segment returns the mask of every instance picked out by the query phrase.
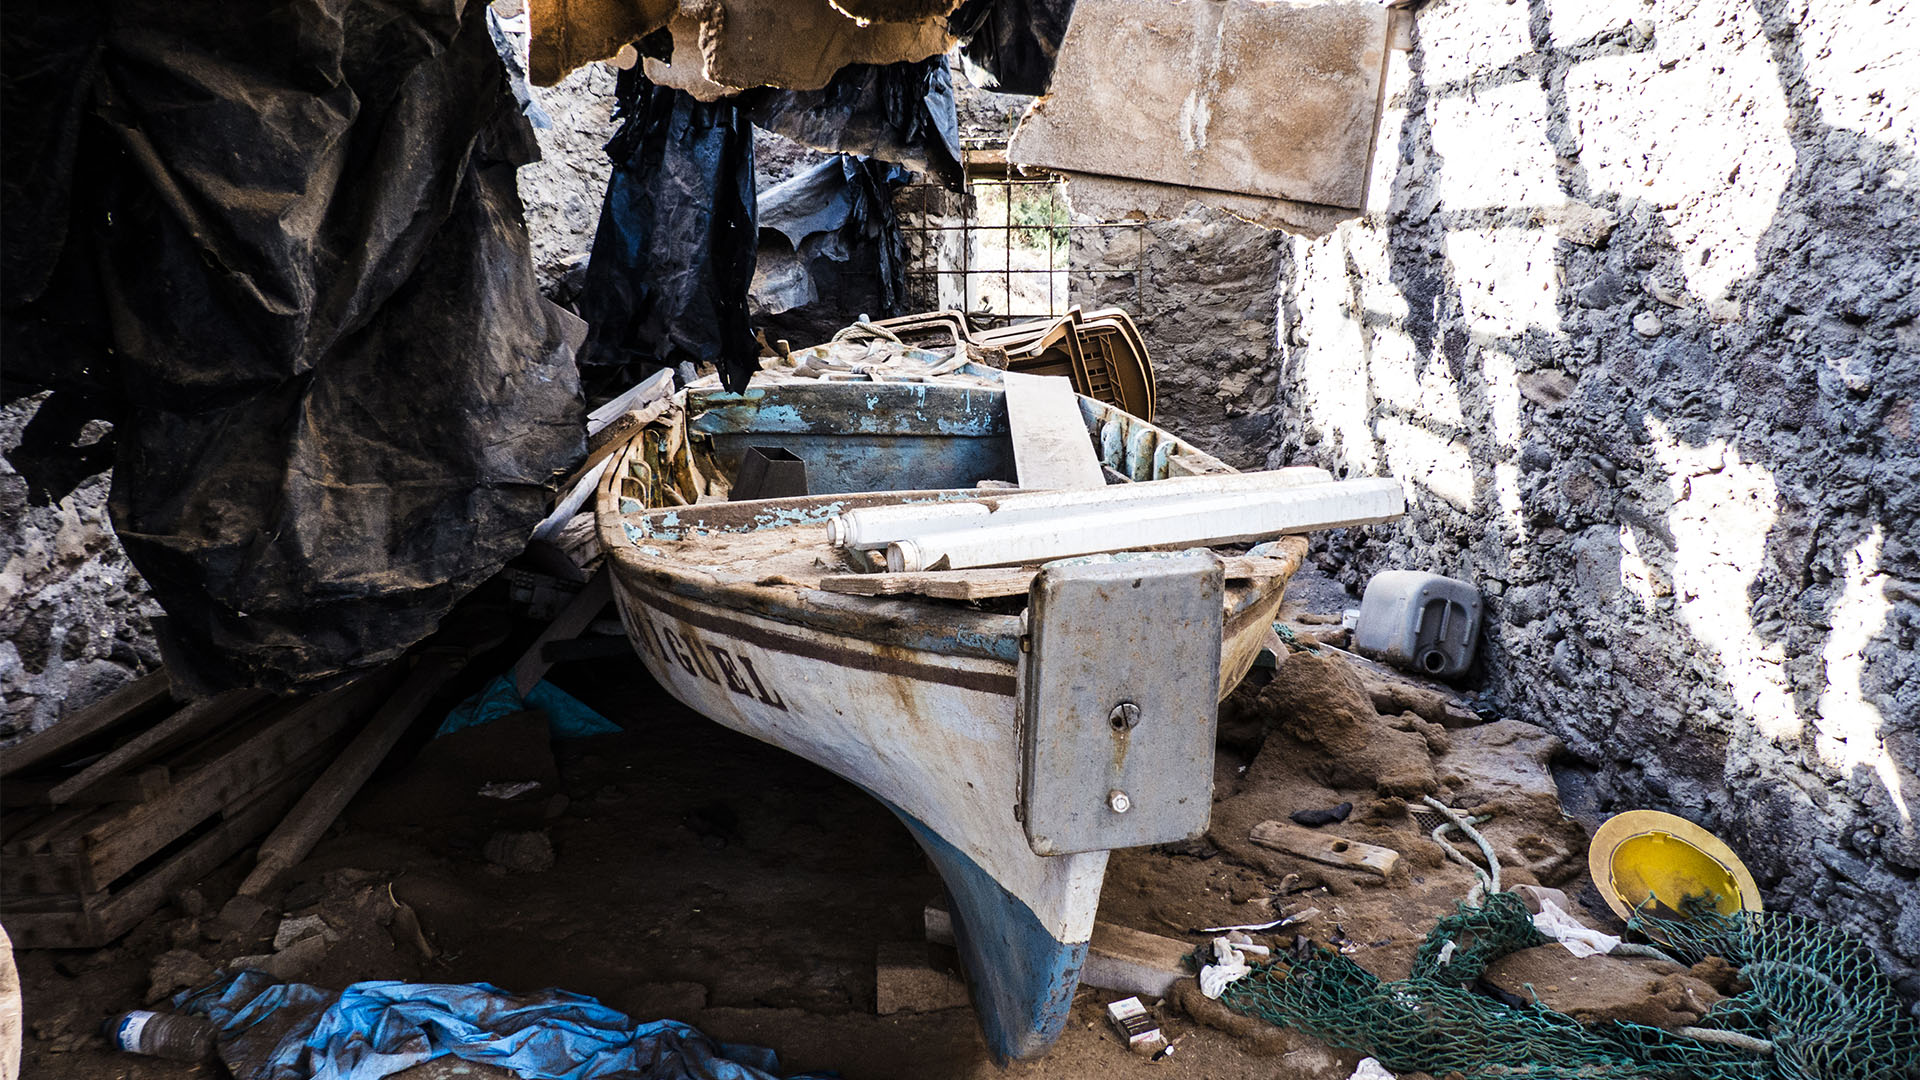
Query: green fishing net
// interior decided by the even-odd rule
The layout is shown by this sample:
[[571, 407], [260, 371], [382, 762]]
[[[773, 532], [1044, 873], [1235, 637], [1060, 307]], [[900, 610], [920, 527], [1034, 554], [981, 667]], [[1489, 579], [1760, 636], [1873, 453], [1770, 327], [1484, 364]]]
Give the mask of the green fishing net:
[[1920, 1077], [1920, 1025], [1907, 1015], [1888, 978], [1859, 940], [1812, 920], [1784, 913], [1703, 914], [1681, 920], [1637, 919], [1633, 927], [1665, 942], [1666, 951], [1688, 965], [1716, 955], [1738, 968], [1749, 990], [1719, 1001], [1689, 1035], [1620, 1021], [1587, 1027], [1569, 1017], [1540, 1006], [1512, 1007], [1468, 988], [1492, 962], [1508, 953], [1545, 943], [1519, 896], [1495, 891], [1480, 908], [1463, 905], [1439, 921], [1420, 946], [1409, 979], [1384, 982], [1338, 952], [1317, 946], [1264, 964], [1229, 986], [1219, 1000], [1235, 1011], [1308, 1032], [1330, 1044], [1371, 1055], [1393, 1072], [1425, 1072], [1439, 1078], [1584, 1078], [1669, 1077], [1678, 1080], [1792, 1080], [1842, 1077], [1905, 1080]]

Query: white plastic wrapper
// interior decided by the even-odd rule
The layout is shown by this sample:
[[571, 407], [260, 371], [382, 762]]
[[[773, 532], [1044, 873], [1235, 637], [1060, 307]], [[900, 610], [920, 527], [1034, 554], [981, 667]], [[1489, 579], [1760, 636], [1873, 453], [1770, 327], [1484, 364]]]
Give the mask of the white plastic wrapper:
[[1542, 897], [1539, 902], [1542, 910], [1532, 917], [1533, 924], [1541, 933], [1560, 943], [1575, 957], [1583, 958], [1598, 954], [1609, 953], [1620, 944], [1621, 939], [1590, 928], [1579, 922], [1549, 899]]

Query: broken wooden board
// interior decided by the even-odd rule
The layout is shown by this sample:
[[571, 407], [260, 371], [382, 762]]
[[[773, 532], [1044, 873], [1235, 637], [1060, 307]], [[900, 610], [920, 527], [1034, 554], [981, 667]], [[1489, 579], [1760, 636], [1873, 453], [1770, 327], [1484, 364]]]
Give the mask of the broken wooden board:
[[[645, 73], [663, 84], [687, 90], [700, 100], [710, 100], [751, 87], [772, 86], [795, 90], [823, 89], [844, 65], [859, 63], [880, 64], [922, 60], [946, 51], [955, 41], [947, 31], [946, 13], [891, 19], [856, 19], [827, 0], [719, 0], [681, 11], [701, 11], [698, 21], [678, 15], [671, 24], [675, 45], [671, 65], [648, 62]], [[694, 57], [684, 59], [680, 44], [685, 39], [695, 44]], [[682, 25], [693, 21], [698, 29], [689, 35]]]
[[654, 401], [670, 397], [673, 393], [673, 370], [663, 369], [591, 411], [588, 416], [587, 431], [591, 438], [628, 412], [638, 410]]
[[1064, 377], [1030, 375], [1007, 371], [1002, 377], [1018, 482], [1023, 490], [1100, 489], [1107, 484], [1070, 380]]
[[48, 801], [57, 804], [74, 800], [88, 789], [155, 753], [165, 746], [213, 729], [245, 714], [268, 700], [271, 695], [256, 689], [238, 689], [195, 701], [129, 739], [75, 775], [53, 786], [48, 793]]
[[610, 572], [603, 566], [568, 605], [540, 635], [515, 664], [510, 673], [516, 692], [523, 697], [538, 684], [553, 663], [544, 657], [544, 648], [550, 642], [577, 638], [613, 599]]
[[533, 0], [528, 4], [530, 33], [528, 74], [531, 82], [540, 86], [555, 86], [567, 73], [590, 62], [613, 57], [623, 45], [637, 41], [666, 25], [679, 6], [677, 0]]
[[855, 10], [886, 10], [886, 15], [861, 15], [829, 0], [718, 0], [682, 5], [670, 0], [535, 0], [530, 4], [529, 79], [537, 86], [555, 86], [568, 72], [589, 62], [616, 57], [624, 47], [670, 25], [674, 46], [671, 65], [648, 61], [646, 74], [659, 84], [687, 90], [703, 101], [762, 84], [800, 90], [821, 89], [847, 64], [916, 61], [947, 51], [956, 41], [947, 31], [947, 16], [958, 0], [861, 0]]
[[1275, 820], [1268, 820], [1255, 825], [1248, 836], [1251, 841], [1265, 847], [1327, 865], [1372, 872], [1384, 877], [1391, 875], [1399, 860], [1398, 853], [1389, 848], [1369, 844]]
[[[1097, 920], [1091, 932], [1087, 960], [1081, 971], [1081, 984], [1105, 990], [1149, 997], [1164, 997], [1178, 979], [1194, 974], [1187, 968], [1187, 958], [1194, 948], [1186, 942]], [[951, 947], [955, 942], [951, 914], [943, 907], [929, 904], [923, 914], [927, 942]]]
[[1008, 159], [1018, 165], [1065, 170], [1357, 209], [1364, 206], [1387, 69], [1390, 16], [1384, 5], [1371, 2], [1299, 4], [1241, 0], [1084, 0], [1076, 5], [1059, 53], [1050, 94], [1035, 102], [1012, 139]]
[[[918, 572], [830, 575], [821, 579], [819, 587], [825, 591], [849, 595], [879, 596], [900, 595], [922, 595], [940, 599], [975, 600], [1027, 594], [1039, 567], [1011, 567]], [[1248, 556], [1231, 556], [1222, 558], [1226, 580], [1246, 580], [1290, 574], [1298, 568], [1298, 559], [1282, 559]]]
[[61, 752], [142, 712], [162, 701], [170, 691], [170, 679], [164, 670], [134, 680], [70, 716], [64, 716], [53, 726], [24, 739], [0, 753], [0, 777], [8, 776], [50, 759]]

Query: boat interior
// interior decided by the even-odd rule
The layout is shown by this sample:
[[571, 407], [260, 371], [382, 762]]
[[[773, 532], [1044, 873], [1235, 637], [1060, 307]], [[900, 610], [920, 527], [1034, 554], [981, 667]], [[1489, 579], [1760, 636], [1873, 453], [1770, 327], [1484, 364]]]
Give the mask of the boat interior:
[[[603, 481], [602, 508], [617, 505], [618, 515], [601, 515], [602, 547], [696, 590], [758, 588], [802, 590], [834, 606], [880, 602], [848, 579], [885, 569], [877, 554], [831, 546], [825, 522], [849, 509], [876, 505], [967, 500], [994, 506], [999, 497], [1018, 492], [1004, 393], [991, 376], [965, 380], [949, 375], [940, 383], [781, 379], [735, 394], [699, 383], [628, 443]], [[1081, 397], [1081, 414], [1110, 484], [1234, 471], [1202, 450], [1114, 407]], [[755, 452], [787, 454], [805, 466], [805, 494], [738, 500], [743, 460]], [[1013, 614], [1025, 605], [1023, 586], [986, 597], [963, 589], [947, 597], [907, 588], [925, 602]], [[1256, 607], [1271, 589], [1244, 575], [1227, 589], [1227, 618]], [[1304, 543], [1288, 541], [1270, 576], [1289, 574], [1304, 553]], [[949, 572], [948, 576], [1007, 577], [1009, 570]]]

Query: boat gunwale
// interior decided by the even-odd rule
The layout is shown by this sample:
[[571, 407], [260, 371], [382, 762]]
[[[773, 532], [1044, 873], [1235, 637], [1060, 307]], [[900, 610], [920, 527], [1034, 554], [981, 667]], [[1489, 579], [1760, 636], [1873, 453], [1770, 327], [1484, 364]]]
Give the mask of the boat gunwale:
[[[725, 579], [679, 560], [647, 554], [625, 528], [636, 519], [679, 514], [700, 515], [689, 527], [705, 526], [728, 532], [756, 532], [787, 511], [811, 510], [837, 503], [847, 507], [912, 502], [970, 501], [992, 506], [1024, 489], [937, 488], [813, 495], [621, 510], [619, 487], [640, 447], [644, 428], [627, 438], [600, 479], [594, 500], [596, 529], [603, 555], [614, 562], [612, 573], [632, 575], [646, 588], [800, 628], [859, 640], [867, 645], [989, 661], [1012, 668], [1017, 666], [1022, 617], [978, 610], [965, 602], [904, 594], [884, 597], [832, 593], [806, 585]], [[1249, 620], [1274, 605], [1273, 593], [1282, 592], [1301, 562], [1295, 557], [1292, 568], [1234, 591], [1237, 601], [1223, 612], [1223, 642], [1245, 631]], [[1120, 416], [1188, 449], [1204, 465], [1237, 472], [1179, 437], [1110, 404], [1079, 395], [1083, 407], [1091, 407], [1099, 424]], [[678, 390], [684, 421], [690, 389]], [[989, 393], [1004, 393], [999, 387], [983, 387]]]

